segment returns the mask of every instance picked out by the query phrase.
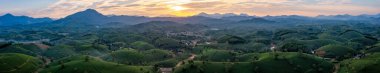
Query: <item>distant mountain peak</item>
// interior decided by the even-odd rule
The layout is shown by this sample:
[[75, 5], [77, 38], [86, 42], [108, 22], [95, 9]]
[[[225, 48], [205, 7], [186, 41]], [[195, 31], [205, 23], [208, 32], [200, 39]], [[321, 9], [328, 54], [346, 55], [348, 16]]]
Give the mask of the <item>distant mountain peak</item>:
[[75, 13], [68, 16], [62, 19], [60, 19], [54, 22], [59, 23], [68, 23], [72, 22], [81, 23], [98, 24], [102, 24], [106, 23], [107, 16], [105, 16], [97, 11], [93, 9], [86, 9], [86, 10]]
[[9, 13], [6, 14], [2, 16], [5, 17], [13, 17], [15, 16]]
[[100, 13], [94, 9], [87, 9], [81, 12], [95, 13]]
[[86, 9], [85, 11], [97, 11], [94, 9], [88, 8], [90, 9]]
[[96, 15], [100, 15], [102, 16], [104, 15], [100, 13], [94, 9], [87, 9], [85, 10], [77, 13], [82, 14]]
[[45, 22], [50, 22], [53, 20], [49, 18], [36, 18], [25, 16], [15, 16], [9, 13], [8, 13], [2, 16], [0, 16], [0, 25], [6, 25], [21, 24], [31, 24]]
[[195, 16], [204, 16], [209, 15], [207, 13], [203, 12], [200, 13]]
[[86, 9], [86, 10], [75, 13], [66, 17], [67, 18], [93, 18], [106, 17], [104, 15], [93, 9]]
[[240, 14], [230, 13], [223, 13], [225, 14], [219, 13], [210, 14], [203, 12], [200, 13], [194, 16], [201, 16], [213, 18], [221, 18], [225, 17], [238, 16], [250, 16], [247, 14], [243, 14], [245, 13]]

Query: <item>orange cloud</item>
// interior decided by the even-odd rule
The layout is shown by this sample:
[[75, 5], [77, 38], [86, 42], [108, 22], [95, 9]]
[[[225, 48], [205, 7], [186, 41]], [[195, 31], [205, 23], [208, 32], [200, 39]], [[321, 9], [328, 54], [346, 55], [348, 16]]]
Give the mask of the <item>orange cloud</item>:
[[216, 1], [212, 2], [194, 2], [181, 5], [189, 8], [207, 8], [214, 7], [218, 5], [222, 5], [227, 3], [225, 3], [220, 1]]
[[264, 16], [267, 15], [299, 15], [314, 16], [322, 14], [356, 14], [372, 13], [372, 14], [380, 12], [379, 8], [374, 6], [364, 5], [371, 3], [371, 5], [375, 5], [370, 2], [356, 3], [351, 0], [60, 0], [55, 3], [44, 9], [36, 11], [32, 11], [28, 14], [37, 17], [48, 17], [59, 18], [64, 17], [70, 14], [90, 8], [95, 9], [104, 14], [109, 15], [111, 14], [116, 15], [129, 15], [152, 16], [170, 16], [174, 15], [179, 16], [188, 16], [196, 14], [201, 12], [212, 13], [246, 13], [252, 15]]

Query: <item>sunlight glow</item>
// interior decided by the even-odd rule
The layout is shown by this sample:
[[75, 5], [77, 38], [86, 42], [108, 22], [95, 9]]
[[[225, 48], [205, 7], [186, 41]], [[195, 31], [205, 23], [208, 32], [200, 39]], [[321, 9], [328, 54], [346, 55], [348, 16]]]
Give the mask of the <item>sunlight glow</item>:
[[175, 11], [180, 11], [188, 9], [189, 8], [187, 8], [180, 6], [171, 6], [170, 8]]
[[174, 15], [178, 17], [184, 17], [196, 15], [192, 12], [180, 11], [175, 11], [170, 13], [172, 15]]

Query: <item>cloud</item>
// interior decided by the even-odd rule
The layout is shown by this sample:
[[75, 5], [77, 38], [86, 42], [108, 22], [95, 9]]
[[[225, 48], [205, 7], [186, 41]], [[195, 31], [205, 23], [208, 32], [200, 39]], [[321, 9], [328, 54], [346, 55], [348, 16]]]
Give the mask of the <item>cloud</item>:
[[226, 3], [219, 1], [216, 1], [212, 2], [194, 2], [181, 5], [189, 8], [207, 8], [214, 7], [218, 5], [226, 4]]
[[140, 4], [132, 4], [128, 5], [125, 5], [125, 7], [130, 7], [141, 6]]
[[162, 7], [149, 7], [145, 8], [145, 10], [150, 11], [163, 11], [168, 10], [168, 8]]
[[133, 3], [139, 1], [137, 0], [124, 0], [120, 1], [113, 1], [109, 3], [115, 3], [117, 5], [121, 5]]
[[355, 15], [364, 14], [374, 14], [380, 12], [379, 8], [372, 7], [370, 6], [366, 6], [362, 4], [358, 4], [354, 2], [351, 0], [250, 0], [252, 1], [240, 2], [233, 6], [235, 8], [249, 6], [248, 9], [253, 11], [247, 13], [264, 16], [265, 15], [304, 15], [311, 16], [324, 15], [345, 14], [351, 14]]
[[117, 7], [121, 7], [119, 6], [102, 6], [97, 8], [106, 9], [111, 9]]
[[[90, 8], [95, 9], [104, 14], [125, 15], [138, 15], [151, 16], [174, 15], [193, 15], [201, 12], [212, 13], [247, 13], [251, 15], [265, 16], [266, 15], [295, 15], [293, 14], [301, 15], [314, 16], [322, 14], [330, 15], [333, 14], [370, 14], [368, 13], [374, 14], [380, 12], [378, 1], [373, 0], [369, 1], [345, 0], [60, 0], [48, 6], [49, 7], [39, 10], [31, 11], [26, 13], [35, 17], [46, 17], [61, 18], [73, 13], [84, 10]], [[173, 6], [181, 6], [189, 9], [179, 11], [172, 10], [169, 8]]]
[[113, 8], [129, 6], [136, 6], [136, 4], [131, 4], [137, 1], [139, 0], [60, 0], [53, 4], [52, 4], [46, 8], [38, 11], [34, 13], [32, 13], [30, 14], [38, 17], [42, 17], [47, 16], [55, 18], [61, 18], [70, 14], [90, 8], [100, 10], [109, 10]]

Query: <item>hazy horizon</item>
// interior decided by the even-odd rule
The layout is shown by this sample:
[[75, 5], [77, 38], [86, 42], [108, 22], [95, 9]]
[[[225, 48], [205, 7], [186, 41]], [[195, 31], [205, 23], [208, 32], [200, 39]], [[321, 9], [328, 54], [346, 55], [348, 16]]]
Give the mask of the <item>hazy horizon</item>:
[[204, 12], [210, 14], [219, 13], [223, 14], [228, 13], [232, 13], [239, 14], [244, 13], [250, 15], [260, 16], [264, 16], [271, 15], [269, 16], [290, 15], [315, 16], [322, 15], [338, 15], [345, 14], [356, 15], [367, 14], [371, 15], [380, 13], [380, 8], [379, 10], [380, 5], [375, 3], [380, 3], [380, 0], [369, 0], [365, 1], [355, 0], [322, 0], [324, 1], [318, 0], [241, 0], [237, 1], [225, 0], [177, 0], [173, 1], [167, 0], [2, 0], [0, 3], [0, 15], [5, 15], [3, 14], [10, 13], [18, 16], [22, 15], [34, 17], [40, 17], [61, 18], [74, 13], [88, 9], [94, 9], [105, 15], [122, 15], [145, 16], [151, 17], [174, 16], [182, 17], [187, 16], [192, 16]]
[[[105, 15], [106, 16], [135, 16], [150, 17], [154, 17], [152, 18], [157, 17], [184, 17], [199, 16], [199, 14], [204, 13], [206, 12], [201, 12], [194, 15], [186, 16], [154, 16], [138, 15], [117, 15], [113, 14]], [[69, 14], [69, 15], [58, 18], [46, 17], [36, 17], [25, 15], [17, 15], [16, 13], [16, 15], [12, 13], [2, 13], [4, 14], [0, 14], [0, 16], [4, 16], [5, 15], [10, 14], [14, 16], [26, 16], [36, 18], [45, 18], [60, 19], [68, 16], [72, 14]], [[222, 15], [232, 14], [230, 13], [205, 13], [211, 16], [206, 16], [209, 17], [213, 18], [216, 17], [230, 17], [228, 16], [224, 16]], [[328, 16], [343, 15], [352, 15], [350, 14], [336, 14], [334, 15], [321, 15], [313, 16], [297, 15], [298, 16], [313, 17], [322, 16]], [[262, 16], [252, 15], [247, 15], [250, 16], [264, 17], [267, 16], [291, 16], [296, 14], [291, 14], [293, 15], [266, 15]], [[351, 16], [367, 15], [380, 15], [380, 13], [375, 14], [377, 13], [373, 14], [365, 14], [353, 15]], [[231, 13], [236, 15], [234, 16], [246, 16], [243, 14], [247, 14], [245, 13], [241, 13], [239, 14], [233, 13]], [[84, 9], [83, 11], [85, 11]], [[79, 12], [81, 12], [80, 10]], [[73, 14], [75, 14], [74, 12]], [[103, 14], [102, 12], [101, 14]]]

